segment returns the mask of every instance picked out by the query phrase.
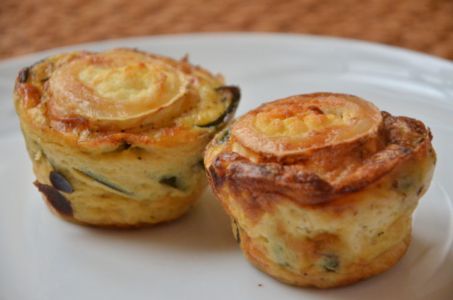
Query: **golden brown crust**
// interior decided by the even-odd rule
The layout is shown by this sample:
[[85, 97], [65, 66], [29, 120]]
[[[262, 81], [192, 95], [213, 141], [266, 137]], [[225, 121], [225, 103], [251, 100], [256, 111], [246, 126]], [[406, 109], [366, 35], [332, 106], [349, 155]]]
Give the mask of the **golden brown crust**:
[[[318, 204], [331, 201], [346, 193], [355, 192], [372, 184], [390, 172], [398, 165], [403, 163], [410, 158], [426, 156], [431, 148], [431, 134], [421, 122], [407, 117], [394, 117], [383, 111], [379, 130], [370, 137], [359, 136], [356, 140], [352, 140], [345, 143], [323, 145], [309, 154], [304, 150], [300, 157], [293, 155], [291, 160], [283, 163], [280, 157], [270, 156], [259, 157], [259, 162], [254, 161], [229, 149], [229, 144], [213, 161], [206, 163], [214, 187], [218, 187], [226, 181], [231, 181], [230, 186], [234, 186], [238, 190], [251, 189], [258, 190], [268, 193], [280, 193], [300, 204]], [[239, 121], [234, 124], [230, 144], [241, 142], [236, 139], [234, 128], [238, 126]], [[327, 94], [323, 93], [314, 96], [325, 95]]]
[[[35, 184], [53, 210], [71, 221], [98, 226], [133, 227], [172, 220], [186, 212], [198, 198], [205, 185], [204, 170], [200, 165], [204, 148], [214, 134], [228, 124], [235, 112], [239, 98], [239, 88], [224, 85], [223, 78], [191, 64], [185, 59], [180, 61], [131, 49], [115, 49], [103, 52], [76, 52], [53, 56], [20, 71], [16, 81], [14, 99], [21, 126], [37, 179]], [[63, 184], [63, 191], [58, 189], [59, 183]]]
[[[359, 108], [351, 113], [346, 109], [335, 115], [339, 104], [343, 109], [352, 98], [355, 105], [363, 101], [350, 95], [318, 93], [292, 97], [263, 105], [270, 111], [281, 112], [280, 101], [284, 104], [285, 114], [276, 121], [266, 116], [260, 121], [258, 117], [261, 107], [236, 121], [231, 127], [219, 133], [208, 146], [205, 153], [205, 163], [209, 182], [215, 194], [231, 218], [235, 233], [247, 258], [260, 269], [284, 282], [301, 286], [334, 287], [349, 284], [383, 272], [395, 264], [405, 252], [410, 242], [411, 230], [411, 216], [419, 200], [430, 184], [436, 159], [431, 143], [431, 133], [422, 122], [406, 117], [395, 117], [385, 112], [379, 112], [377, 117], [373, 107], [364, 103], [365, 113]], [[325, 105], [314, 106], [312, 98]], [[255, 131], [260, 131], [255, 139], [246, 137], [253, 137]], [[367, 122], [356, 118], [371, 118]], [[321, 102], [332, 97], [335, 101]], [[308, 105], [293, 103], [307, 101]]]
[[[129, 102], [134, 106], [134, 111], [130, 112], [132, 118], [143, 109], [149, 109], [149, 105], [153, 105], [154, 98], [159, 98], [160, 94], [153, 94], [135, 101], [118, 101], [112, 103], [112, 99], [102, 98], [90, 87], [85, 86], [76, 75], [81, 73], [72, 74], [72, 70], [63, 70], [74, 63], [79, 71], [102, 63], [104, 53], [75, 52], [57, 56], [51, 57], [27, 68], [27, 78], [19, 75], [16, 81], [15, 92], [15, 101], [16, 107], [22, 119], [38, 130], [44, 135], [55, 135], [69, 143], [90, 147], [104, 147], [108, 150], [120, 145], [124, 142], [136, 143], [143, 147], [150, 146], [166, 146], [173, 143], [183, 144], [194, 139], [201, 138], [211, 135], [219, 127], [227, 123], [229, 118], [219, 126], [197, 127], [197, 118], [183, 118], [188, 114], [202, 110], [202, 108], [193, 106], [201, 101], [192, 98], [190, 106], [173, 105], [178, 111], [178, 116], [157, 113], [153, 111], [155, 122], [147, 125], [141, 119], [126, 128], [117, 128], [122, 121], [119, 115], [117, 119], [107, 120], [112, 126], [99, 126], [99, 112], [108, 113], [123, 112]], [[186, 60], [179, 61], [131, 49], [116, 49], [108, 52], [109, 64], [102, 67], [111, 67], [113, 61], [119, 60], [126, 68], [132, 63], [126, 59], [133, 57], [137, 64], [162, 65], [165, 70], [161, 71], [164, 75], [172, 71], [184, 74], [184, 81], [190, 82], [189, 86], [181, 87], [185, 92], [180, 98], [185, 101], [190, 98], [203, 96], [198, 94], [200, 87], [210, 87], [214, 90], [223, 87], [223, 80], [198, 67], [192, 66]], [[227, 118], [234, 114], [239, 99], [233, 99], [234, 95], [225, 94], [226, 89], [211, 92], [208, 96], [221, 103], [221, 114], [228, 108], [228, 103], [235, 102]], [[135, 70], [125, 70], [126, 77]], [[35, 117], [40, 117], [42, 122], [36, 122]], [[26, 110], [37, 107], [32, 113]], [[83, 140], [80, 135], [90, 135]], [[66, 81], [72, 81], [70, 85], [66, 87]], [[193, 130], [194, 125], [198, 130]]]

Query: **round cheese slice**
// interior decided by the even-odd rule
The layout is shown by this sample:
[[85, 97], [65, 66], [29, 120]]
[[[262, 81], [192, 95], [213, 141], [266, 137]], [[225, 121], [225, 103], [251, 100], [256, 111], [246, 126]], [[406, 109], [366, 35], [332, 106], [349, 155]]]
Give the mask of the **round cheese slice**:
[[131, 128], [140, 125], [165, 126], [175, 116], [191, 107], [191, 96], [188, 90], [191, 78], [181, 70], [165, 61], [138, 52], [117, 50], [109, 52], [84, 54], [74, 58], [69, 62], [57, 69], [49, 81], [49, 88], [52, 96], [48, 102], [49, 112], [53, 118], [64, 121], [78, 119], [86, 120], [92, 129], [105, 129], [118, 130]]
[[278, 157], [308, 153], [324, 148], [359, 140], [365, 137], [376, 134], [382, 121], [382, 117], [378, 108], [369, 102], [354, 96], [333, 94], [318, 93], [314, 94], [294, 96], [266, 104], [249, 113], [237, 121], [234, 125], [232, 131], [234, 137], [241, 145], [253, 151]]

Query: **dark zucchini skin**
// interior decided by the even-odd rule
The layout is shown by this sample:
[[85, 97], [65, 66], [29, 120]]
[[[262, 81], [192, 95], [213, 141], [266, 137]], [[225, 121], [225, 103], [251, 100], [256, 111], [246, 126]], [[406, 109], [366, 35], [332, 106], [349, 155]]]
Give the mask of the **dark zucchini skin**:
[[117, 151], [124, 151], [129, 149], [133, 146], [129, 143], [124, 141], [124, 142], [121, 143], [116, 150]]
[[200, 159], [196, 164], [196, 166], [200, 168], [201, 170], [205, 170], [204, 160], [202, 159]]
[[216, 87], [216, 91], [226, 95], [225, 97], [231, 98], [230, 103], [224, 112], [218, 117], [214, 120], [210, 122], [204, 124], [196, 125], [197, 127], [204, 128], [213, 127], [227, 122], [232, 119], [235, 112], [239, 104], [241, 95], [239, 87], [235, 86], [222, 86], [217, 88]]
[[21, 69], [18, 75], [18, 79], [17, 79], [19, 83], [26, 83], [28, 80], [30, 73], [30, 68], [28, 67], [24, 67], [26, 68]]
[[122, 188], [115, 184], [110, 182], [103, 177], [100, 176], [89, 171], [83, 170], [85, 171], [80, 170], [76, 170], [79, 172], [97, 182], [111, 189], [124, 194], [130, 196], [134, 194]]
[[183, 190], [183, 188], [179, 179], [175, 176], [163, 176], [159, 181], [159, 183], [179, 190]]
[[74, 190], [70, 182], [60, 173], [56, 171], [51, 171], [49, 175], [49, 179], [53, 187], [60, 191], [67, 193], [71, 193], [75, 191]]
[[38, 189], [46, 198], [49, 204], [59, 213], [66, 216], [73, 216], [73, 210], [71, 204], [64, 195], [60, 193], [57, 189], [49, 185], [45, 184], [35, 181], [34, 184]]
[[233, 220], [233, 234], [235, 239], [238, 244], [242, 243], [241, 242], [241, 238], [240, 234], [239, 225], [238, 225], [236, 220], [234, 218]]

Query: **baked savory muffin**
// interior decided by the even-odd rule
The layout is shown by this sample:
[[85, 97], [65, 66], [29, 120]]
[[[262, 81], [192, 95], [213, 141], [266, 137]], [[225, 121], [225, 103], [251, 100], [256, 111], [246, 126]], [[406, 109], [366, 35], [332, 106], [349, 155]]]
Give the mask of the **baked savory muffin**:
[[174, 219], [185, 213], [198, 197], [206, 184], [203, 165], [203, 150], [214, 134], [230, 121], [239, 101], [239, 88], [225, 85], [221, 75], [215, 76], [203, 69], [192, 65], [185, 59], [179, 61], [130, 49], [117, 49], [100, 53], [86, 52], [75, 52], [51, 57], [22, 70], [17, 77], [14, 95], [16, 109], [37, 179], [35, 184], [52, 210], [67, 220], [90, 225], [126, 227], [151, 224]]
[[265, 104], [241, 117], [230, 127], [219, 133], [208, 146], [205, 155], [205, 164], [211, 186], [232, 220], [233, 230], [247, 258], [260, 269], [284, 282], [300, 286], [333, 287], [348, 284], [385, 271], [395, 264], [406, 251], [411, 239], [411, 216], [420, 198], [429, 187], [436, 159], [431, 143], [431, 133], [422, 122], [406, 117], [395, 117], [385, 112], [380, 112], [373, 104], [352, 95], [325, 93], [317, 93], [290, 97]]

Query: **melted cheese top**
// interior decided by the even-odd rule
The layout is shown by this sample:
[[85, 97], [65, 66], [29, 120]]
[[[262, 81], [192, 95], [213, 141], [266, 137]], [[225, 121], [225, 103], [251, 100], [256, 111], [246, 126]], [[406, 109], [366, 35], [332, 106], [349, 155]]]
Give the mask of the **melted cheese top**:
[[[78, 79], [86, 86], [93, 90], [95, 93], [109, 101], [136, 101], [151, 96], [155, 92], [156, 84], [150, 84], [150, 79], [155, 77], [153, 73], [145, 64], [136, 63], [113, 68], [109, 68], [101, 66], [97, 66], [89, 65], [78, 74]], [[163, 76], [161, 76], [160, 81], [163, 81]]]
[[[57, 68], [50, 78], [49, 83], [51, 97], [48, 103], [49, 113], [56, 120], [81, 119], [87, 120], [93, 129], [105, 129], [112, 130], [127, 129], [150, 124], [155, 128], [174, 123], [176, 118], [183, 117], [182, 123], [194, 123], [222, 113], [228, 104], [221, 101], [221, 95], [215, 92], [215, 88], [223, 84], [222, 79], [190, 65], [184, 61], [176, 61], [131, 50], [123, 49], [119, 49], [100, 53], [84, 53], [76, 55]], [[192, 117], [186, 116], [189, 111]]]
[[381, 115], [379, 111], [373, 104], [356, 97], [319, 94], [314, 94], [306, 96], [295, 96], [266, 104], [248, 114], [235, 123], [233, 133], [237, 140], [246, 147], [255, 151], [281, 156], [329, 146], [357, 139], [371, 132], [376, 132], [381, 121]]

